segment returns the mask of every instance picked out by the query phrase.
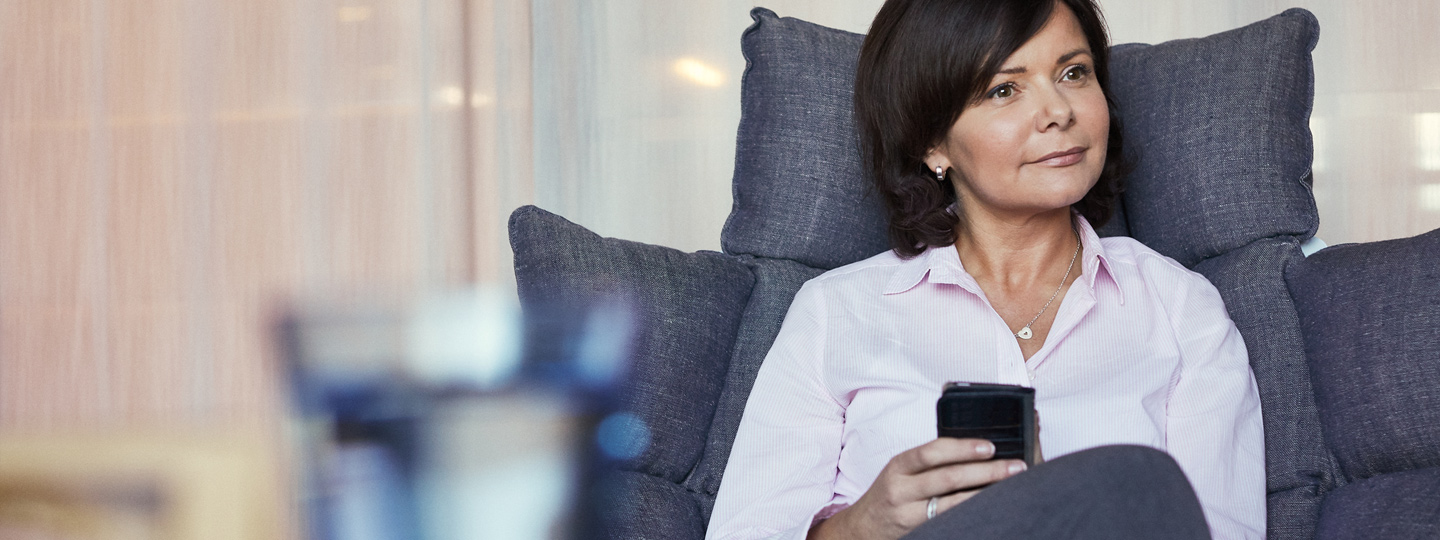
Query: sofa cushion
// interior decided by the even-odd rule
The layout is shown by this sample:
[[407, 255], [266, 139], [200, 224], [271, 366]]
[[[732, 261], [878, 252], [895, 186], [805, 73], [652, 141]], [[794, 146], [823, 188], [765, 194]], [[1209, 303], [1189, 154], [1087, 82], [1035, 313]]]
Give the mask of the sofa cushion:
[[1212, 282], [1221, 294], [1230, 316], [1243, 336], [1260, 395], [1264, 420], [1267, 486], [1268, 537], [1274, 540], [1313, 538], [1315, 524], [1324, 495], [1338, 484], [1338, 472], [1324, 444], [1308, 370], [1298, 316], [1284, 280], [1284, 269], [1303, 260], [1298, 244], [1292, 239], [1264, 239], [1200, 263], [1193, 268]]
[[1203, 38], [1172, 41], [1155, 45], [1128, 44], [1112, 47], [1111, 84], [1123, 120], [1127, 154], [1134, 156], [1135, 170], [1126, 178], [1125, 199], [1130, 236], [1187, 266], [1262, 238], [1281, 236], [1312, 237], [1318, 225], [1318, 215], [1310, 187], [1312, 140], [1308, 125], [1313, 98], [1313, 71], [1310, 53], [1318, 40], [1318, 22], [1310, 12], [1296, 8], [1247, 26]]
[[1414, 237], [1380, 242], [1332, 246], [1288, 268], [1285, 276], [1299, 315], [1325, 439], [1349, 480], [1359, 480], [1383, 474], [1426, 467], [1440, 467], [1440, 363], [1440, 253], [1440, 229]]
[[889, 249], [884, 209], [878, 198], [870, 194], [868, 179], [863, 174], [852, 110], [854, 78], [862, 35], [829, 28], [792, 18], [780, 18], [765, 8], [750, 11], [755, 23], [744, 32], [741, 45], [747, 63], [742, 79], [742, 99], [733, 184], [734, 205], [722, 233], [722, 247], [728, 253], [793, 260], [809, 266], [828, 269], [854, 262]]
[[598, 496], [593, 499], [599, 504], [599, 511], [605, 530], [602, 534], [589, 529], [574, 537], [636, 540], [700, 539], [704, 537], [706, 524], [702, 517], [695, 496], [683, 488], [664, 479], [637, 472], [615, 471], [606, 474], [598, 489]]
[[630, 347], [632, 362], [622, 393], [623, 407], [639, 416], [648, 432], [650, 445], [623, 466], [679, 483], [691, 472], [704, 450], [708, 429], [722, 389], [737, 332], [755, 280], [749, 268], [736, 258], [713, 252], [685, 253], [667, 248], [601, 237], [567, 220], [531, 205], [514, 211], [509, 224], [519, 296], [527, 312], [539, 306], [583, 306], [606, 297], [622, 298], [633, 308], [634, 340]]
[[1440, 538], [1440, 468], [1424, 469], [1380, 475], [1340, 488], [1327, 497], [1323, 506], [1315, 538], [1323, 540], [1428, 539]]

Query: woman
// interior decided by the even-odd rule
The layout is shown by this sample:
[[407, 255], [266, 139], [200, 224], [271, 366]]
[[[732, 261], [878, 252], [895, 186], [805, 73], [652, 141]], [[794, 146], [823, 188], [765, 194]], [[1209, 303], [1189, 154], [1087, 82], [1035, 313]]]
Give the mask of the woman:
[[[1098, 238], [1092, 227], [1108, 220], [1119, 188], [1121, 134], [1106, 85], [1108, 40], [1094, 0], [888, 0], [881, 9], [862, 48], [856, 84], [856, 116], [871, 172], [890, 213], [892, 251], [826, 273], [802, 286], [757, 377], [710, 521], [709, 538], [1049, 538], [1064, 537], [1261, 538], [1265, 528], [1263, 442], [1258, 395], [1242, 341], [1214, 288], [1204, 278], [1128, 238]], [[935, 439], [935, 402], [945, 381], [1006, 383], [1035, 387], [1042, 450], [1051, 460], [1027, 472], [1024, 462], [989, 459], [994, 446], [983, 440]]]

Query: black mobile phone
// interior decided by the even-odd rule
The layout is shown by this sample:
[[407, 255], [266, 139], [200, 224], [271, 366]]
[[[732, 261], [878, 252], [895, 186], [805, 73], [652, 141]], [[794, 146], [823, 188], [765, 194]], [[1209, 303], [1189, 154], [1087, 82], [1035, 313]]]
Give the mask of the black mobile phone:
[[949, 382], [945, 386], [937, 404], [938, 437], [977, 438], [990, 440], [996, 447], [995, 459], [1022, 459], [1032, 467], [1038, 460], [1036, 437], [1036, 415], [1034, 405], [1034, 389], [1013, 385], [959, 382]]

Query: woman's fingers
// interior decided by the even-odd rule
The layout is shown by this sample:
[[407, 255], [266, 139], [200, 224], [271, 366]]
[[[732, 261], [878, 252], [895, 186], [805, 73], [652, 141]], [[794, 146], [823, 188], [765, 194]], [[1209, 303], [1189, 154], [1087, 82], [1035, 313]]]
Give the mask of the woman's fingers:
[[994, 445], [989, 441], [982, 439], [959, 439], [942, 437], [930, 442], [903, 452], [895, 457], [889, 464], [897, 468], [896, 473], [911, 475], [939, 467], [951, 464], [987, 460], [994, 455]]
[[896, 481], [887, 485], [888, 498], [894, 502], [921, 500], [931, 497], [985, 486], [1023, 471], [1026, 465], [1020, 460], [992, 460], [995, 446], [988, 440], [940, 438], [897, 455], [887, 467], [893, 467]]
[[962, 503], [973, 497], [981, 491], [981, 489], [974, 489], [957, 492], [949, 495], [939, 497], [937, 500], [935, 516], [937, 516]]
[[1038, 414], [1037, 415], [1036, 427], [1034, 436], [1035, 450], [1034, 462], [1037, 464], [1043, 463], [1044, 461], [1043, 449], [1041, 445], [1041, 440], [1039, 436], [1040, 430], [1040, 426]]
[[1022, 460], [994, 460], [991, 461], [962, 463], [939, 467], [913, 476], [912, 488], [917, 496], [923, 498], [982, 487], [999, 481], [1024, 471], [1026, 466]]
[[[971, 470], [965, 473], [978, 472], [982, 475], [989, 474], [992, 480], [979, 484], [974, 484], [958, 491], [952, 490], [943, 492], [944, 494], [936, 495], [936, 507], [935, 512], [937, 516], [971, 498], [983, 490], [984, 486], [1015, 475], [1025, 470], [1024, 461], [1012, 461], [1008, 460], [984, 463], [975, 463], [953, 466], [957, 468], [966, 468]], [[989, 469], [988, 471], [978, 471], [980, 464]], [[927, 497], [922, 507], [928, 509], [929, 500]], [[974, 476], [967, 478], [964, 482], [968, 483], [974, 480]], [[997, 465], [1006, 465], [1001, 468]]]
[[[869, 488], [853, 505], [837, 514], [820, 526], [843, 527], [862, 536], [885, 538], [898, 538], [925, 520], [930, 497], [936, 497], [936, 513], [946, 510], [971, 496], [976, 489], [1008, 477], [1023, 469], [1023, 462], [1008, 460], [992, 460], [995, 449], [991, 442], [980, 439], [963, 439], [941, 438], [896, 455], [884, 468]], [[1020, 465], [1012, 473], [1013, 465]]]

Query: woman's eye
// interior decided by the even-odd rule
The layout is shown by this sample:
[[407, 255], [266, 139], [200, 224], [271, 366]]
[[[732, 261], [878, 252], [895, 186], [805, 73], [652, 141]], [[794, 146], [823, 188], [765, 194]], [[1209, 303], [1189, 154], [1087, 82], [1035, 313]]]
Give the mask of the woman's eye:
[[1076, 81], [1084, 79], [1089, 73], [1088, 67], [1081, 65], [1077, 65], [1066, 71], [1062, 76], [1062, 80], [1069, 81]]
[[1013, 86], [1009, 84], [1005, 84], [991, 90], [987, 95], [988, 98], [995, 99], [1003, 99], [1012, 97], [1015, 91]]

